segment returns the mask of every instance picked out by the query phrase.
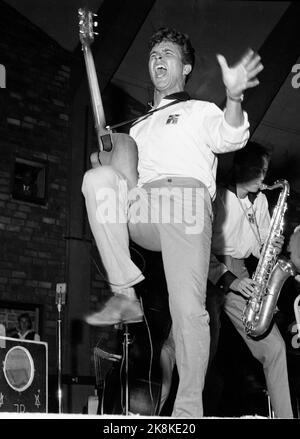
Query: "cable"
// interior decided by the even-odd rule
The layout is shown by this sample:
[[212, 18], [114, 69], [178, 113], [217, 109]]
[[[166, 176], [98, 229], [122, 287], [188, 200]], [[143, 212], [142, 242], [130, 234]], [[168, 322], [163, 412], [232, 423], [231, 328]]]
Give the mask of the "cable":
[[[152, 383], [151, 385], [152, 380], [152, 376], [153, 356], [154, 358], [153, 349], [153, 345], [151, 337], [151, 333], [149, 325], [145, 314], [143, 305], [143, 301], [142, 297], [140, 298], [141, 306], [143, 311], [145, 323], [147, 328], [149, 338], [150, 350], [150, 354], [149, 373], [148, 372], [149, 388], [150, 398], [153, 408], [154, 412], [155, 411], [153, 394], [152, 391]], [[151, 414], [154, 415], [154, 413]]]
[[122, 374], [124, 365], [125, 351], [125, 345], [123, 342], [123, 350], [122, 359], [120, 367], [119, 375], [120, 383], [120, 402], [122, 413], [123, 415], [124, 411], [123, 396], [123, 391]]
[[[120, 288], [127, 288], [123, 285], [115, 284], [109, 281], [103, 272], [102, 273], [98, 265], [92, 255], [90, 255], [91, 259], [95, 266], [99, 274], [104, 282], [109, 285], [112, 286]], [[143, 266], [141, 270], [141, 272], [144, 276], [146, 266], [146, 262], [144, 257], [143, 256], [138, 250], [131, 246], [129, 248], [134, 251], [139, 255], [142, 260], [143, 264]], [[139, 279], [140, 278], [140, 274], [137, 278], [130, 282], [133, 283]]]
[[[141, 307], [144, 315], [144, 319], [149, 339], [150, 353], [150, 359], [148, 377], [150, 398], [153, 412], [152, 416], [155, 412], [154, 398], [152, 390], [152, 374], [153, 362], [154, 354], [150, 328], [147, 318], [144, 311], [143, 300], [140, 296]], [[124, 350], [125, 348], [123, 343], [123, 352], [119, 375], [121, 391], [120, 398], [122, 412], [124, 412], [123, 395], [122, 374], [122, 370], [124, 366], [124, 360], [125, 354]], [[120, 287], [120, 285], [114, 284], [109, 282], [105, 275], [101, 271], [98, 265], [91, 254], [91, 259], [95, 266], [98, 272], [104, 281], [111, 286], [115, 286]], [[145, 273], [146, 263], [145, 259], [141, 253], [134, 247], [130, 246], [129, 248], [135, 252], [142, 259], [143, 265], [141, 271], [143, 275]]]

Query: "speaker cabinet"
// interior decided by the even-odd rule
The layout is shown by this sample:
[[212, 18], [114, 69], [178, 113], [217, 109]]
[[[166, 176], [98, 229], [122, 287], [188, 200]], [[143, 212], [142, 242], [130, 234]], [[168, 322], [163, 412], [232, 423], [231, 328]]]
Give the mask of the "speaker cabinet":
[[22, 340], [6, 337], [0, 337], [0, 362], [1, 366], [0, 375], [0, 412], [23, 412], [48, 413], [48, 344], [44, 342]]

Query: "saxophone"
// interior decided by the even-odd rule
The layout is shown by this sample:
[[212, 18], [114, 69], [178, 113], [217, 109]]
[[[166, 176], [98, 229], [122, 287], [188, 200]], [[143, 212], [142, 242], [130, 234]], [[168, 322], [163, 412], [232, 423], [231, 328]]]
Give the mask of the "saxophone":
[[287, 199], [289, 195], [289, 183], [285, 180], [278, 180], [271, 186], [262, 184], [260, 190], [272, 190], [278, 188], [282, 189], [272, 215], [268, 236], [263, 246], [256, 270], [251, 278], [258, 283], [253, 294], [248, 300], [243, 311], [242, 320], [246, 334], [252, 337], [258, 337], [264, 334], [268, 330], [275, 311], [278, 298], [282, 287], [287, 278], [296, 275], [296, 269], [293, 262], [283, 257], [277, 258], [273, 243], [275, 238], [282, 235], [284, 222], [284, 215], [287, 208]]

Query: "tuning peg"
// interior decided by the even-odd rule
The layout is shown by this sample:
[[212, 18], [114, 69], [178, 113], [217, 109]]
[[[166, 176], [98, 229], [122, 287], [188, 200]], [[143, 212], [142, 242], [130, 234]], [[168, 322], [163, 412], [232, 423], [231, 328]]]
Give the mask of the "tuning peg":
[[99, 14], [93, 13], [93, 16], [97, 17], [98, 15]]
[[98, 21], [94, 22], [94, 27], [97, 27], [98, 26], [98, 22], [96, 22]]
[[94, 35], [99, 35], [99, 33], [98, 32], [94, 32]]

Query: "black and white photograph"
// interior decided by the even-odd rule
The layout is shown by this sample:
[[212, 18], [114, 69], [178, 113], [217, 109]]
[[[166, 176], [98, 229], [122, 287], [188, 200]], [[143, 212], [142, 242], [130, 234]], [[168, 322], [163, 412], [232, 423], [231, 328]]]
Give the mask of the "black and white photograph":
[[0, 0], [0, 419], [64, 419], [96, 422], [97, 434], [142, 437], [149, 434], [171, 436], [182, 434], [199, 437], [202, 419], [212, 419], [216, 427], [223, 420], [245, 420], [249, 422], [300, 419], [300, 40], [299, 36], [300, 2], [293, 1], [173, 0]]

